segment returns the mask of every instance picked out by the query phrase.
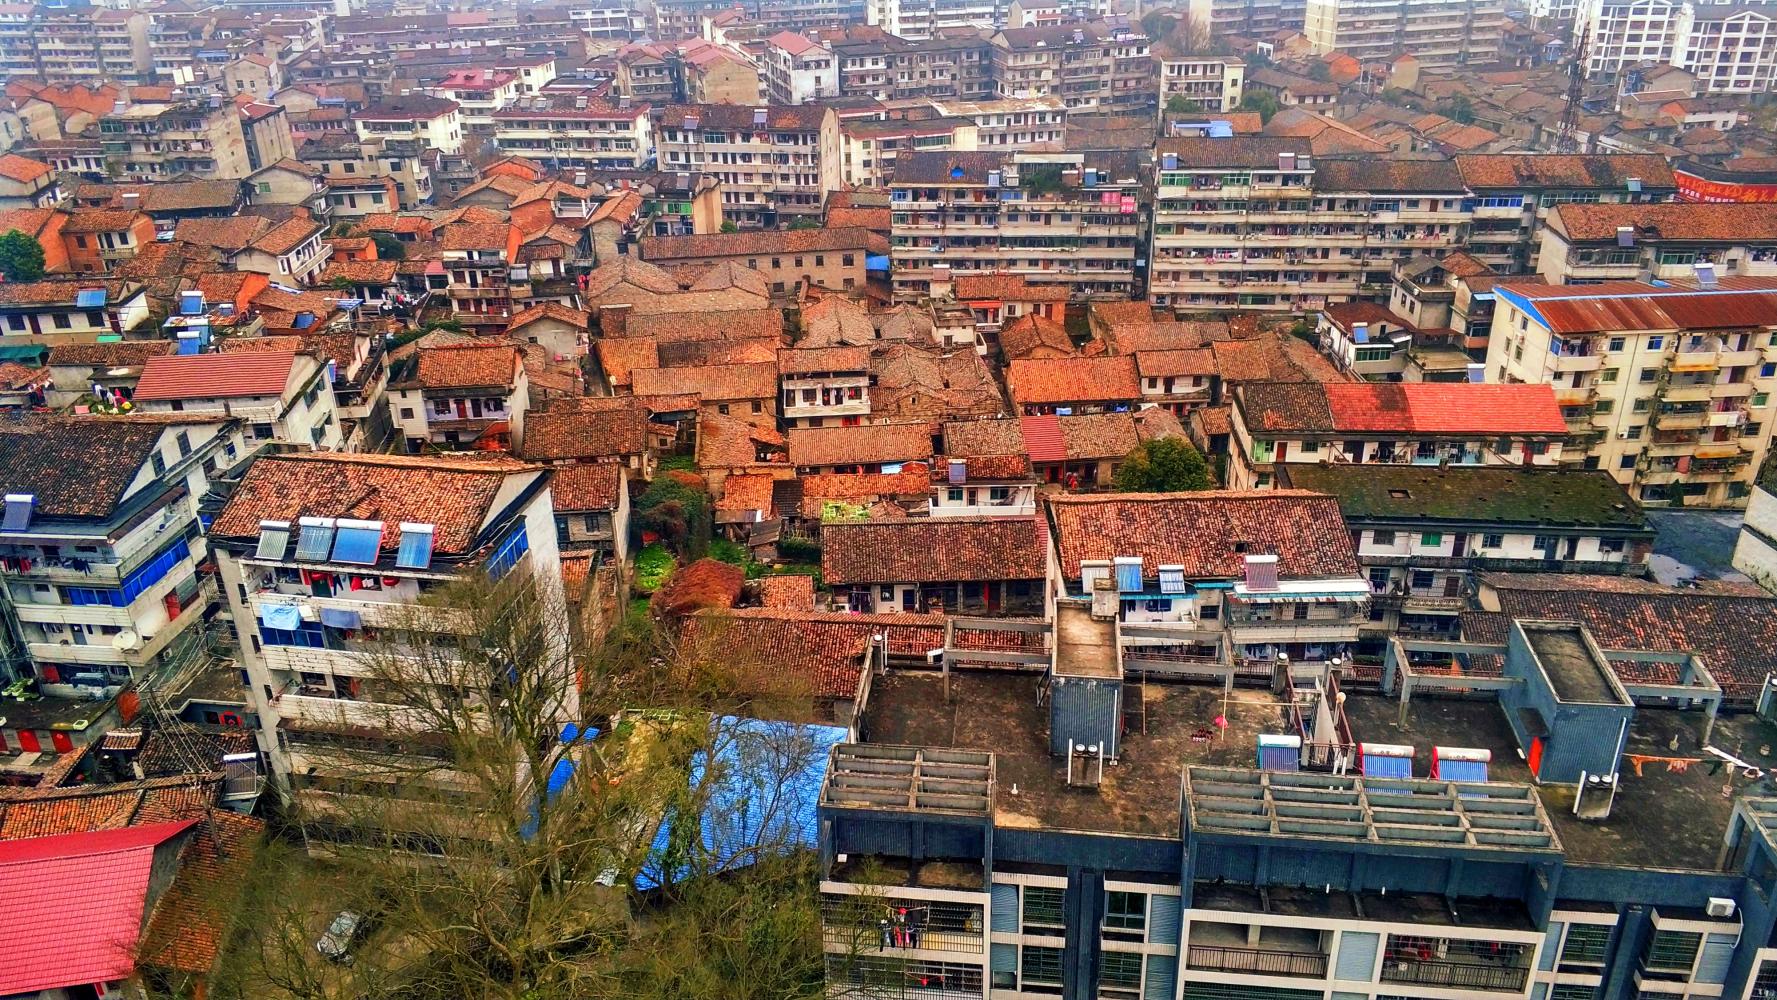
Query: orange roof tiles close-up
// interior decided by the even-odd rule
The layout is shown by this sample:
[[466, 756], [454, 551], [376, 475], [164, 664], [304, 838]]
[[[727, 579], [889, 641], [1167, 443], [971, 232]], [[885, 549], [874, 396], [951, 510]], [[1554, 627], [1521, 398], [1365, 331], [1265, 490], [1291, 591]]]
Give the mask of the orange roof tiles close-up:
[[210, 398], [279, 397], [287, 390], [297, 355], [291, 351], [157, 356], [148, 359], [133, 394], [136, 401], [167, 401]]

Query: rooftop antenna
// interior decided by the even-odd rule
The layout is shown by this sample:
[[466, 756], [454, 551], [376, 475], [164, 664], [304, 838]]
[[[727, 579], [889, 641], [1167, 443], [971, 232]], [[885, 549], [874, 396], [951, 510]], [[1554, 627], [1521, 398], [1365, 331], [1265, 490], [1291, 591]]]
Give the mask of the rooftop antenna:
[[1562, 114], [1558, 124], [1555, 140], [1555, 151], [1562, 153], [1576, 152], [1578, 147], [1577, 122], [1583, 97], [1586, 72], [1585, 65], [1588, 43], [1589, 25], [1581, 27], [1574, 51], [1570, 55], [1568, 65], [1568, 89]]

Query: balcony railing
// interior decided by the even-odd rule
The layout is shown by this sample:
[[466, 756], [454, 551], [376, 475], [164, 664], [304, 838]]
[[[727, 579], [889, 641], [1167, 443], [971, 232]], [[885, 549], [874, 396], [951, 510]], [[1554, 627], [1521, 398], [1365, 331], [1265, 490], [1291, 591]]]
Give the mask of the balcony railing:
[[1188, 950], [1188, 969], [1263, 975], [1297, 977], [1322, 979], [1327, 975], [1328, 959], [1324, 954], [1215, 946], [1191, 945]]
[[1407, 960], [1391, 960], [1385, 963], [1381, 977], [1381, 981], [1460, 989], [1493, 990], [1511, 992], [1523, 992], [1529, 970], [1517, 967], [1437, 961]]

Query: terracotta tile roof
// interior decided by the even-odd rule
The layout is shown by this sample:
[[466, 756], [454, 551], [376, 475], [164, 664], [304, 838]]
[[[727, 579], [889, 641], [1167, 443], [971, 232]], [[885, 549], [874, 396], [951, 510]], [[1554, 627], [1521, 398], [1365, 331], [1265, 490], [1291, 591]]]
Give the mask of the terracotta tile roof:
[[304, 347], [301, 336], [291, 335], [266, 335], [246, 337], [230, 337], [220, 341], [218, 353], [300, 353]]
[[702, 340], [660, 344], [658, 349], [662, 368], [693, 367], [737, 364], [776, 363], [780, 340], [774, 337], [764, 339]]
[[737, 365], [642, 369], [632, 371], [632, 387], [636, 395], [661, 395], [679, 393], [695, 393], [706, 404], [726, 402], [776, 399], [778, 379], [776, 362]]
[[157, 356], [148, 360], [132, 396], [136, 401], [153, 401], [264, 396], [281, 397], [288, 386], [296, 354], [282, 352], [260, 352]]
[[1068, 287], [1064, 284], [1034, 284], [1024, 274], [988, 273], [957, 274], [953, 279], [954, 297], [963, 302], [984, 299], [1015, 302], [1065, 302], [1068, 298]]
[[520, 361], [519, 351], [514, 345], [471, 343], [465, 344], [422, 348], [415, 354], [415, 362], [404, 370], [398, 380], [392, 379], [390, 384], [411, 388], [436, 389], [459, 389], [513, 386]]
[[923, 463], [909, 463], [898, 473], [824, 473], [798, 477], [805, 516], [818, 516], [820, 502], [829, 500], [856, 503], [896, 497], [915, 498], [928, 497], [932, 491], [929, 467]]
[[320, 223], [306, 216], [298, 216], [283, 221], [253, 241], [252, 248], [275, 256], [288, 253], [320, 233], [323, 228]]
[[138, 367], [152, 357], [174, 353], [176, 345], [173, 341], [156, 341], [126, 341], [86, 344], [62, 344], [51, 347], [47, 363], [52, 366]]
[[786, 376], [830, 372], [863, 372], [869, 370], [870, 354], [868, 348], [860, 347], [841, 346], [821, 348], [790, 348], [777, 351], [776, 356], [780, 372]]
[[[410, 522], [435, 525], [434, 553], [460, 557], [474, 551], [483, 522], [491, 515], [509, 476], [538, 469], [504, 456], [441, 458], [332, 453], [294, 453], [261, 457], [254, 462], [211, 527], [211, 536], [218, 539], [257, 540], [262, 519], [295, 522], [305, 516], [382, 520], [387, 525]], [[398, 531], [384, 531], [383, 548], [391, 551], [398, 543]]]
[[593, 459], [622, 457], [643, 454], [648, 448], [648, 418], [642, 411], [632, 408], [606, 411], [541, 411], [530, 414], [526, 421], [522, 457], [535, 461], [558, 461], [568, 459]]
[[1065, 459], [1073, 461], [1123, 458], [1141, 442], [1133, 415], [1127, 412], [1117, 413], [1062, 415], [1055, 417], [1060, 432]]
[[1543, 188], [1605, 188], [1625, 191], [1629, 178], [1640, 178], [1645, 190], [1676, 189], [1676, 179], [1666, 158], [1656, 154], [1457, 154], [1455, 161], [1466, 184], [1475, 189]]
[[744, 568], [710, 558], [703, 558], [676, 570], [650, 600], [650, 608], [655, 615], [679, 616], [706, 609], [730, 609], [737, 603], [745, 583]]
[[1227, 435], [1232, 433], [1231, 406], [1226, 404], [1193, 408], [1189, 417], [1204, 435]]
[[814, 605], [814, 577], [801, 574], [782, 574], [763, 577], [759, 581], [760, 606], [766, 609], [797, 612], [812, 612]]
[[367, 232], [385, 232], [399, 234], [414, 234], [419, 235], [430, 233], [434, 227], [430, 219], [416, 215], [401, 215], [394, 213], [373, 213], [362, 218], [358, 227]]
[[631, 386], [634, 370], [641, 368], [661, 368], [657, 342], [652, 337], [607, 337], [597, 340], [594, 348], [601, 367], [614, 386], [622, 387]]
[[[755, 106], [722, 104], [710, 105], [688, 105], [670, 104], [659, 107], [653, 114], [660, 127], [677, 128], [687, 119], [696, 119], [703, 130], [755, 131]], [[819, 104], [771, 105], [767, 107], [766, 127], [774, 131], [813, 130], [821, 128], [827, 109]]]
[[622, 255], [600, 265], [588, 274], [585, 294], [589, 302], [600, 302], [601, 297], [621, 285], [632, 286], [637, 289], [663, 294], [678, 292], [681, 286], [666, 270], [659, 266], [629, 255]]
[[1134, 354], [1138, 373], [1142, 377], [1210, 376], [1217, 374], [1214, 351], [1207, 346], [1188, 350], [1173, 350], [1139, 351]]
[[889, 208], [865, 207], [830, 207], [826, 214], [826, 225], [837, 228], [850, 227], [859, 227], [878, 232], [886, 232], [892, 230], [892, 212]]
[[790, 429], [786, 434], [791, 464], [801, 468], [916, 462], [926, 461], [933, 455], [930, 428], [925, 423], [901, 423]]
[[389, 98], [360, 110], [354, 117], [364, 120], [418, 121], [438, 118], [456, 112], [459, 107], [458, 102], [423, 94], [406, 94]]
[[49, 166], [39, 161], [15, 154], [8, 153], [0, 156], [0, 177], [22, 183], [29, 183], [49, 175], [52, 171]]
[[1000, 349], [1009, 362], [1035, 359], [1044, 361], [1077, 353], [1064, 325], [1028, 312], [1004, 324], [999, 336]]
[[1572, 204], [1556, 205], [1551, 212], [1550, 225], [1567, 235], [1570, 241], [1617, 240], [1619, 227], [1631, 227], [1641, 239], [1665, 241], [1777, 241], [1777, 204], [1720, 204], [1698, 203], [1628, 204]]
[[[1459, 618], [1465, 641], [1504, 642], [1510, 618], [1526, 618], [1576, 621], [1589, 628], [1602, 648], [1692, 653], [1701, 657], [1729, 699], [1742, 703], [1756, 698], [1767, 674], [1777, 671], [1777, 600], [1768, 597], [1710, 593], [1638, 583], [1628, 591], [1620, 579], [1580, 575], [1485, 574], [1481, 581], [1498, 595], [1500, 612], [1466, 611]], [[1626, 680], [1661, 680], [1670, 683], [1674, 678], [1630, 676]], [[1620, 673], [1626, 673], [1626, 664], [1613, 664]]]
[[112, 205], [120, 208], [122, 195], [133, 192], [140, 196], [140, 209], [151, 214], [235, 207], [241, 200], [241, 183], [237, 180], [194, 180], [186, 181], [115, 185], [113, 189]]
[[1462, 194], [1465, 190], [1464, 178], [1453, 162], [1448, 160], [1404, 160], [1379, 157], [1364, 157], [1353, 159], [1326, 158], [1315, 160], [1314, 191], [1347, 192]]
[[863, 253], [868, 243], [869, 230], [855, 227], [797, 230], [736, 232], [685, 236], [660, 236], [644, 237], [639, 241], [642, 258], [655, 262], [733, 256], [839, 252]]
[[357, 285], [378, 286], [395, 284], [399, 261], [381, 259], [364, 261], [351, 261], [335, 258], [330, 261], [320, 276], [320, 284], [326, 284], [342, 279]]
[[1078, 585], [1081, 560], [1141, 556], [1145, 576], [1156, 576], [1160, 565], [1182, 565], [1188, 579], [1242, 578], [1247, 554], [1276, 554], [1279, 558], [1279, 575], [1284, 578], [1356, 577], [1360, 568], [1335, 497], [1300, 490], [1265, 490], [1261, 491], [1208, 491], [1184, 494], [1051, 495], [1047, 498], [1063, 574]]
[[1509, 435], [1562, 435], [1566, 427], [1551, 387], [1542, 384], [1396, 383], [1250, 383], [1239, 387], [1235, 396], [1248, 428], [1256, 432], [1396, 432], [1430, 434]]
[[457, 223], [443, 227], [440, 239], [442, 249], [449, 251], [484, 251], [503, 250], [507, 248], [514, 228], [508, 223]]
[[590, 314], [581, 310], [573, 309], [556, 302], [548, 302], [522, 310], [514, 315], [509, 322], [507, 328], [509, 333], [535, 321], [546, 318], [561, 321], [583, 331], [589, 328]]
[[945, 455], [953, 457], [980, 457], [1025, 454], [1025, 443], [1021, 421], [1016, 418], [992, 418], [988, 419], [945, 422], [942, 429]]
[[822, 578], [830, 585], [1041, 579], [1045, 574], [1044, 540], [1034, 517], [944, 517], [852, 523], [836, 522], [822, 527]]
[[204, 247], [213, 247], [227, 251], [238, 251], [252, 244], [271, 229], [273, 224], [270, 220], [261, 216], [244, 215], [221, 218], [197, 218], [180, 220], [174, 230], [174, 238], [178, 241]]
[[67, 218], [65, 214], [49, 208], [18, 208], [0, 210], [0, 233], [16, 229], [34, 236], [43, 232], [50, 222], [58, 218]]
[[108, 304], [119, 303], [142, 286], [133, 283], [96, 276], [88, 279], [48, 279], [32, 282], [0, 282], [0, 304], [33, 306], [40, 305], [74, 305], [79, 292], [91, 289], [106, 289]]
[[205, 976], [213, 971], [240, 913], [238, 908], [266, 825], [260, 819], [213, 808], [206, 822], [198, 824], [180, 855], [178, 873], [155, 907], [141, 941], [139, 962], [146, 966]]
[[63, 233], [81, 234], [119, 232], [130, 229], [138, 219], [148, 218], [142, 213], [132, 209], [100, 209], [84, 208], [75, 210], [63, 225]]
[[490, 177], [486, 177], [465, 188], [455, 196], [458, 201], [487, 190], [491, 190], [515, 199], [534, 187], [535, 183], [507, 174], [498, 174]]
[[763, 300], [768, 300], [770, 295], [769, 284], [759, 272], [736, 261], [718, 261], [703, 269], [687, 286], [688, 291], [718, 291], [737, 289], [751, 293]]
[[[783, 315], [779, 310], [768, 308], [744, 308], [729, 310], [692, 310], [685, 312], [669, 311], [656, 314], [632, 314], [626, 321], [626, 336], [652, 337], [663, 343], [724, 339], [749, 340], [781, 338], [783, 333]], [[677, 299], [700, 294], [729, 294], [725, 293], [686, 293], [672, 298]]]
[[1166, 157], [1176, 157], [1178, 169], [1204, 169], [1277, 168], [1279, 154], [1291, 154], [1313, 158], [1310, 142], [1304, 138], [1257, 136], [1236, 136], [1229, 138], [1188, 137], [1159, 139], [1155, 156], [1164, 163]]
[[1225, 383], [1260, 381], [1293, 381], [1323, 383], [1350, 381], [1351, 377], [1341, 372], [1323, 355], [1312, 346], [1287, 334], [1271, 334], [1255, 338], [1214, 342], [1210, 345], [1216, 361], [1217, 372]]
[[1396, 465], [1304, 464], [1279, 466], [1279, 476], [1288, 486], [1336, 495], [1347, 518], [1460, 521], [1539, 526], [1587, 527], [1651, 533], [1640, 504], [1604, 470], [1565, 470], [1511, 466], [1449, 467]]
[[682, 644], [698, 650], [711, 661], [727, 664], [741, 676], [759, 674], [763, 686], [781, 688], [785, 677], [805, 683], [813, 695], [825, 698], [849, 698], [856, 694], [865, 647], [877, 632], [885, 634], [891, 653], [906, 655], [943, 646], [944, 617], [940, 615], [858, 615], [822, 612], [795, 612], [763, 608], [705, 612], [686, 619], [682, 628]]
[[770, 518], [773, 511], [772, 499], [774, 476], [761, 473], [737, 473], [726, 476], [722, 481], [722, 494], [715, 502], [714, 506], [717, 511], [744, 512], [759, 512], [762, 517]]
[[1140, 390], [1134, 360], [1125, 356], [1011, 361], [1007, 367], [1006, 380], [1013, 402], [1020, 405], [1104, 401], [1130, 401], [1139, 398]]
[[780, 463], [785, 461], [786, 444], [783, 434], [772, 427], [765, 427], [734, 416], [703, 410], [698, 413], [697, 464], [705, 468], [749, 468], [760, 464], [762, 452]]

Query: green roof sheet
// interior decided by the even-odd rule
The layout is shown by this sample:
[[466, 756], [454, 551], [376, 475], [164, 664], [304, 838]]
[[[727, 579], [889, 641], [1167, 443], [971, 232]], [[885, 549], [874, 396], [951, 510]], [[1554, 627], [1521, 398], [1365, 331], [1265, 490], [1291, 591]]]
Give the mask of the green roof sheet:
[[1397, 465], [1280, 465], [1290, 487], [1327, 493], [1337, 497], [1343, 515], [1355, 519], [1425, 519], [1525, 525], [1588, 526], [1628, 531], [1650, 531], [1642, 507], [1603, 470], [1530, 470], [1513, 467], [1449, 467]]

